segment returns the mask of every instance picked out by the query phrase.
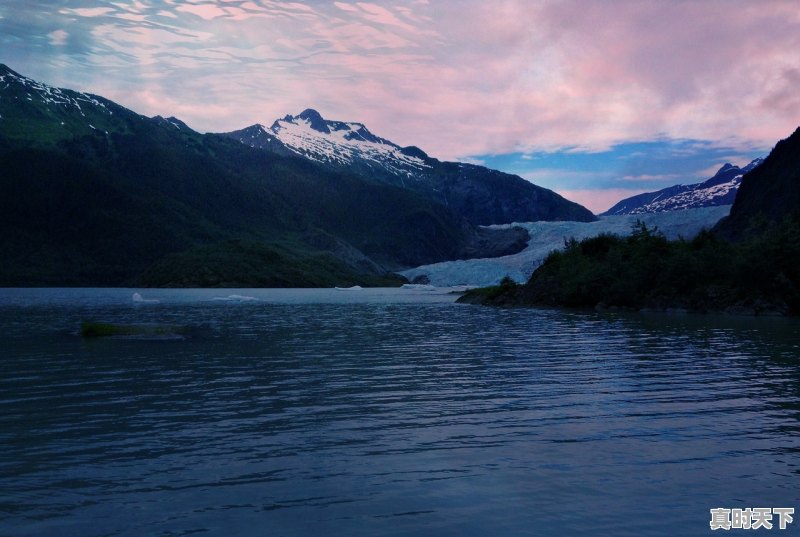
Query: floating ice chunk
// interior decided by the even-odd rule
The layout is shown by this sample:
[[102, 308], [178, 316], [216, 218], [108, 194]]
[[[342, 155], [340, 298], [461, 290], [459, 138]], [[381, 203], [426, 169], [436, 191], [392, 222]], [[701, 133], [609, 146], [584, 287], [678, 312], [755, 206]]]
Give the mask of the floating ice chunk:
[[161, 302], [157, 299], [147, 299], [143, 298], [141, 294], [137, 292], [136, 292], [132, 294], [132, 299], [134, 303], [156, 303]]
[[348, 288], [336, 287], [335, 288], [336, 290], [343, 291], [359, 291], [363, 289], [361, 286], [356, 285]]
[[255, 297], [235, 294], [231, 294], [226, 297], [213, 297], [212, 300], [217, 301], [224, 301], [241, 302], [258, 301], [259, 299]]
[[413, 290], [434, 291], [437, 289], [435, 286], [428, 284], [404, 284], [400, 287], [403, 289]]

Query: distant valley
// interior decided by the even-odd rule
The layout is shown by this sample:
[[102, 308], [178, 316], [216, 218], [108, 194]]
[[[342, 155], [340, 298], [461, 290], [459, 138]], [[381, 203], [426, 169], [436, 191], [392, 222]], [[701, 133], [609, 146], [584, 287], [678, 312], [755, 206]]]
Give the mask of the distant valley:
[[[656, 227], [641, 219], [626, 236], [605, 233], [581, 240], [565, 240], [564, 247], [548, 255], [522, 286], [507, 278], [496, 286], [473, 291], [458, 300], [466, 302], [508, 306], [552, 306], [606, 309], [689, 311], [773, 316], [780, 315], [800, 316], [800, 131], [799, 127], [791, 136], [778, 142], [768, 157], [744, 174], [730, 212], [712, 228], [701, 232], [691, 239], [670, 240]], [[685, 210], [650, 213], [647, 217], [688, 214]], [[726, 206], [711, 206], [689, 211], [713, 211]]]

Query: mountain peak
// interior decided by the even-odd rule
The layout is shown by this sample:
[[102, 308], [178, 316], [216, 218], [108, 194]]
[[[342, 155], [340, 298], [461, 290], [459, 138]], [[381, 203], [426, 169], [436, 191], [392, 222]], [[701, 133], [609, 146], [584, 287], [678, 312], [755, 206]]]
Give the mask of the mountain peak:
[[160, 115], [156, 115], [152, 119], [161, 124], [167, 126], [172, 127], [179, 130], [191, 130], [185, 123], [176, 117], [172, 116], [166, 118]]
[[307, 108], [293, 119], [300, 119], [308, 122], [310, 127], [315, 130], [327, 134], [331, 133], [327, 121], [315, 109]]
[[319, 112], [312, 108], [307, 108], [295, 117], [312, 121], [324, 121], [324, 119]]
[[[26, 82], [28, 81], [33, 82], [32, 80], [18, 73], [6, 65], [1, 63], [0, 64], [0, 77], [10, 76], [12, 78], [18, 79], [19, 81]], [[39, 84], [40, 86], [44, 86], [44, 84]]]
[[363, 123], [325, 119], [316, 109], [308, 108], [297, 115], [288, 115], [274, 121], [269, 128], [262, 125], [256, 125], [227, 134], [250, 146], [265, 148], [275, 151], [286, 151], [322, 163], [338, 166], [354, 166], [371, 176], [380, 175], [388, 181], [403, 184], [405, 180], [420, 181], [432, 166], [427, 155], [420, 149], [413, 147], [403, 148], [389, 140], [376, 136]]
[[726, 162], [716, 173], [717, 174], [723, 173], [734, 168], [738, 168], [738, 167]]
[[742, 173], [746, 173], [752, 170], [760, 165], [764, 162], [764, 158], [758, 158], [755, 159], [748, 164], [743, 168], [741, 169]]
[[7, 65], [0, 62], [0, 76], [9, 75], [21, 79], [27, 79], [27, 78], [13, 70]]

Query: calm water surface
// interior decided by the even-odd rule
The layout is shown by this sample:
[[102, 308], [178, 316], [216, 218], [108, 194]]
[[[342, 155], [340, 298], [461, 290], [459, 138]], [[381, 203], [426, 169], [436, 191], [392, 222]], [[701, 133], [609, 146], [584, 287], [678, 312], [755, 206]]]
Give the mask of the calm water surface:
[[[131, 289], [0, 290], [0, 535], [28, 536], [327, 535], [425, 536], [544, 535], [708, 535], [711, 507], [795, 507], [797, 521], [786, 530], [760, 533], [800, 534], [800, 323], [795, 320], [655, 315], [623, 315], [537, 310], [499, 310], [453, 304], [453, 294], [416, 290], [139, 290], [145, 302], [133, 302]], [[76, 334], [82, 320], [185, 326], [186, 338], [83, 339]]]

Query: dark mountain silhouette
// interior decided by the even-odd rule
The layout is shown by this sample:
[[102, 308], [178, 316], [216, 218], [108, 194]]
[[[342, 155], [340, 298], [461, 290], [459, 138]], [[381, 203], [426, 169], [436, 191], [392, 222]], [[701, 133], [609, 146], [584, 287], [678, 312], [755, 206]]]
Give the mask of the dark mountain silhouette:
[[521, 249], [528, 235], [519, 230], [495, 231], [479, 229], [444, 205], [397, 186], [369, 181], [345, 169], [334, 170], [295, 156], [285, 156], [254, 149], [226, 137], [198, 134], [176, 118], [147, 118], [102, 97], [46, 86], [0, 65], [0, 225], [2, 230], [0, 280], [1, 285], [110, 285], [133, 284], [196, 286], [319, 286], [396, 283], [402, 280], [389, 271], [418, 264], [462, 257], [497, 255]]
[[778, 142], [763, 164], [744, 177], [730, 214], [717, 225], [716, 229], [720, 234], [733, 239], [743, 238], [748, 232], [756, 233], [776, 223], [780, 223], [783, 219], [797, 217], [800, 213], [800, 127], [791, 136]]

